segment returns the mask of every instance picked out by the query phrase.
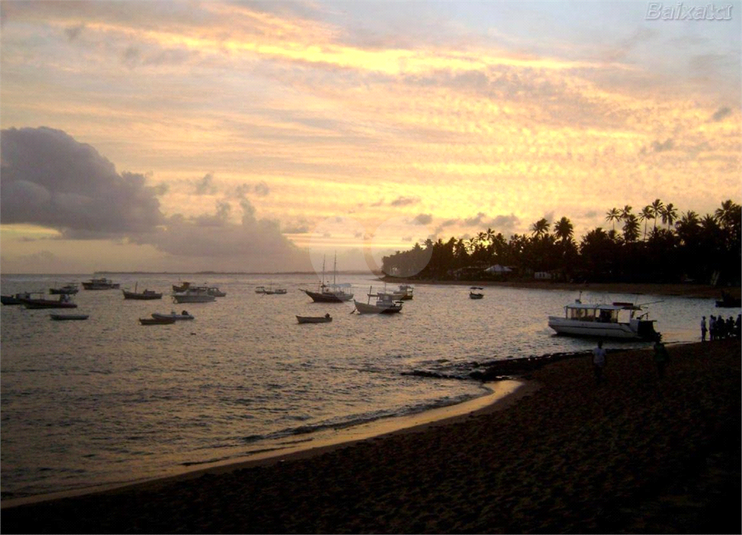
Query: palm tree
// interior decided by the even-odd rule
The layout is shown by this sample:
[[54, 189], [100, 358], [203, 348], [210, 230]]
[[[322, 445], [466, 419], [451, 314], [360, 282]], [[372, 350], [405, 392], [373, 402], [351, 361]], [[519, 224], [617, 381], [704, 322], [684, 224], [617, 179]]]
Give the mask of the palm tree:
[[549, 227], [549, 223], [546, 218], [542, 218], [536, 222], [532, 225], [531, 229], [534, 235], [538, 238], [540, 238], [548, 233]]
[[715, 218], [722, 228], [731, 228], [735, 226], [735, 222], [740, 220], [740, 211], [742, 208], [731, 200], [727, 200], [722, 203], [721, 208], [717, 208], [715, 212]]
[[574, 230], [573, 226], [570, 220], [566, 217], [562, 217], [558, 222], [554, 223], [554, 226], [553, 226], [556, 237], [561, 240], [562, 244], [568, 241], [572, 238]]
[[621, 220], [620, 219], [621, 215], [620, 211], [616, 208], [614, 207], [606, 213], [606, 221], [609, 222], [613, 222], [613, 228], [615, 231], [615, 221]]
[[625, 205], [623, 209], [621, 210], [621, 214], [619, 219], [625, 221], [631, 216], [632, 207], [629, 205]]
[[629, 213], [624, 219], [624, 225], [623, 229], [624, 235], [624, 240], [627, 242], [634, 242], [638, 238], [639, 234], [640, 225], [636, 216]]
[[643, 208], [639, 216], [639, 221], [644, 221], [644, 235], [643, 237], [646, 241], [647, 223], [648, 219], [655, 219], [654, 212], [652, 206], [648, 205]]
[[664, 208], [663, 202], [659, 198], [650, 204], [652, 209], [654, 221], [654, 227], [656, 230], [656, 225], [657, 219], [661, 214]]
[[663, 223], [667, 224], [669, 229], [674, 223], [677, 219], [678, 215], [676, 209], [672, 203], [668, 203], [661, 212], [662, 218]]

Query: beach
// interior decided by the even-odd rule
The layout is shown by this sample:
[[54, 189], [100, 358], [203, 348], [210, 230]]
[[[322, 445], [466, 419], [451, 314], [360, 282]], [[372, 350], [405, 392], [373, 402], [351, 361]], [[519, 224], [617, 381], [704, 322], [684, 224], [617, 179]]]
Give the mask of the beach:
[[287, 456], [93, 494], [2, 509], [3, 532], [106, 533], [206, 533], [305, 533], [376, 532], [380, 533], [517, 532], [633, 532], [740, 533], [740, 344], [737, 339], [668, 347], [672, 358], [663, 378], [658, 377], [650, 349], [609, 353], [605, 384], [595, 385], [589, 359], [583, 356], [547, 363], [525, 374], [526, 387], [503, 401], [463, 416], [430, 423], [381, 436]]

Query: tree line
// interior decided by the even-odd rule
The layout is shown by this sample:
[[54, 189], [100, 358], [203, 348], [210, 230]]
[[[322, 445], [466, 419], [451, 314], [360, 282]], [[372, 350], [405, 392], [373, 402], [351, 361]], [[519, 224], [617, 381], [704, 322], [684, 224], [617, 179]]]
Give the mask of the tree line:
[[[508, 239], [491, 228], [467, 239], [451, 237], [448, 241], [429, 239], [407, 251], [399, 251], [383, 258], [382, 270], [388, 275], [411, 278], [441, 280], [460, 278], [470, 280], [497, 278], [531, 278], [537, 273], [548, 273], [548, 277], [557, 280], [580, 282], [650, 282], [663, 283], [692, 281], [700, 283], [731, 284], [740, 283], [742, 207], [731, 200], [724, 201], [714, 213], [702, 216], [691, 210], [682, 213], [672, 204], [657, 199], [635, 213], [633, 207], [612, 208], [605, 213], [605, 221], [611, 228], [596, 227], [576, 241], [573, 225], [566, 216], [550, 223], [545, 217], [532, 224], [529, 234], [514, 234]], [[483, 270], [494, 265], [505, 266], [513, 270], [507, 273], [488, 273]]]

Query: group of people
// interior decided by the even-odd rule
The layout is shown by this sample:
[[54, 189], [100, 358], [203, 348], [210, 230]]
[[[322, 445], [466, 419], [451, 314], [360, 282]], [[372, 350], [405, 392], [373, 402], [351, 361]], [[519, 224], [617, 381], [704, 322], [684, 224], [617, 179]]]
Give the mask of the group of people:
[[700, 324], [701, 330], [701, 340], [705, 342], [708, 334], [709, 340], [716, 340], [735, 337], [740, 339], [740, 332], [742, 324], [742, 315], [738, 314], [736, 322], [731, 315], [725, 320], [720, 314], [718, 317], [711, 315], [707, 324], [706, 316], [703, 316]]

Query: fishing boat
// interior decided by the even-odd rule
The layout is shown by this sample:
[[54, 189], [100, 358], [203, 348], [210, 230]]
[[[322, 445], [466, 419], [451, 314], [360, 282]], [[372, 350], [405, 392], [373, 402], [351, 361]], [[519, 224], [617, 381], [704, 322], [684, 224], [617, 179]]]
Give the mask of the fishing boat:
[[315, 317], [305, 316], [296, 316], [298, 323], [302, 324], [307, 323], [327, 323], [332, 322], [332, 318], [329, 313], [322, 316]]
[[190, 287], [182, 292], [177, 292], [172, 294], [173, 300], [177, 303], [200, 303], [213, 302], [216, 298], [214, 295], [210, 294], [207, 287]]
[[161, 299], [163, 294], [155, 291], [146, 289], [142, 292], [137, 292], [137, 285], [135, 285], [134, 291], [122, 290], [124, 299], [135, 300], [152, 300]]
[[643, 305], [637, 305], [626, 302], [614, 302], [610, 304], [591, 304], [583, 303], [578, 299], [573, 303], [565, 306], [565, 313], [564, 317], [549, 316], [548, 325], [559, 335], [603, 338], [608, 339], [639, 340], [654, 340], [658, 334], [654, 328], [655, 320], [647, 320], [648, 312], [640, 313]]
[[[373, 290], [370, 288], [368, 296], [368, 302], [364, 303], [354, 300], [356, 311], [361, 314], [386, 314], [399, 313], [402, 309], [403, 304], [401, 300], [395, 299], [393, 294], [380, 292], [375, 294], [370, 292]], [[375, 305], [370, 302], [372, 297], [376, 298]]]
[[115, 283], [109, 279], [105, 278], [94, 278], [89, 281], [82, 282], [83, 288], [86, 290], [102, 290], [119, 289], [121, 284]]
[[323, 258], [322, 278], [319, 291], [315, 292], [308, 290], [303, 290], [314, 302], [329, 303], [340, 303], [349, 301], [353, 298], [353, 294], [345, 290], [353, 286], [347, 283], [336, 283], [336, 276], [337, 272], [336, 265], [336, 256], [333, 271], [333, 284], [327, 284], [325, 280], [325, 263]]
[[481, 291], [485, 288], [481, 287], [476, 287], [472, 286], [474, 287], [470, 287], [470, 290], [469, 295], [470, 299], [483, 299], [484, 295]]
[[179, 314], [173, 310], [170, 314], [152, 313], [151, 316], [156, 319], [165, 319], [172, 318], [177, 321], [180, 320], [191, 320], [195, 319], [193, 315], [189, 314], [185, 309]]
[[77, 314], [50, 314], [50, 318], [55, 321], [76, 321], [87, 320], [89, 317], [89, 315]]
[[79, 286], [75, 283], [69, 283], [57, 288], [50, 288], [50, 294], [55, 295], [76, 295], [79, 291]]
[[174, 324], [177, 320], [174, 318], [139, 318], [140, 325], [161, 325]]
[[734, 297], [730, 294], [722, 290], [721, 300], [717, 300], [715, 303], [716, 307], [721, 308], [740, 308], [742, 305], [742, 299]]
[[23, 305], [23, 298], [30, 298], [31, 294], [27, 292], [18, 293], [11, 295], [4, 295], [0, 296], [0, 302], [4, 305]]
[[412, 300], [413, 298], [414, 287], [406, 284], [404, 284], [399, 286], [399, 291], [401, 294], [400, 300]]
[[[47, 299], [44, 297], [35, 298], [31, 297], [21, 299], [23, 305], [28, 309], [41, 309], [64, 308], [77, 308], [77, 304], [73, 303], [68, 295], [63, 294], [57, 299]], [[39, 294], [43, 296], [45, 294]]]
[[283, 295], [287, 294], [287, 290], [284, 288], [278, 288], [274, 289], [272, 285], [272, 283], [266, 290], [264, 287], [263, 293], [267, 295]]

